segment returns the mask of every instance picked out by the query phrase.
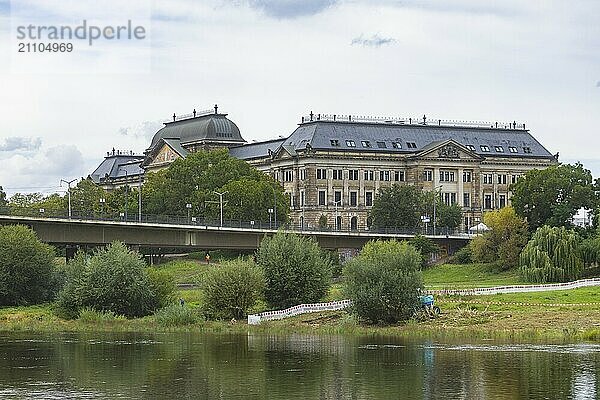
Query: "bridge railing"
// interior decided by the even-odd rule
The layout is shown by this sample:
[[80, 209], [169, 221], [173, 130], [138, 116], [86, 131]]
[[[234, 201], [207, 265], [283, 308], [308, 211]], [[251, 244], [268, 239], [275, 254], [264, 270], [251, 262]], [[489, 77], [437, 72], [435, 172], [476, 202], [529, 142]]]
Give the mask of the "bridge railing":
[[463, 236], [467, 238], [472, 237], [467, 233], [437, 226], [435, 233], [433, 227], [423, 228], [389, 227], [383, 228], [364, 227], [353, 229], [346, 227], [342, 228], [332, 227], [319, 227], [303, 225], [294, 222], [266, 221], [257, 220], [253, 221], [241, 220], [224, 220], [221, 226], [220, 220], [195, 216], [179, 215], [160, 215], [129, 213], [111, 213], [99, 211], [92, 212], [73, 209], [70, 217], [67, 210], [61, 209], [42, 209], [27, 207], [0, 207], [0, 215], [36, 218], [48, 218], [84, 221], [104, 221], [132, 223], [182, 225], [267, 230], [276, 230], [280, 228], [300, 232], [328, 232], [408, 235], [413, 236], [418, 234], [442, 236]]

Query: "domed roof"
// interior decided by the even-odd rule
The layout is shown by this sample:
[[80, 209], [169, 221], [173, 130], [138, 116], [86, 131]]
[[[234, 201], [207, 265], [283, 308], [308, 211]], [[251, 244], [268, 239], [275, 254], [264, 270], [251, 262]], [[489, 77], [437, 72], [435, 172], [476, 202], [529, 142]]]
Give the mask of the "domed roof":
[[236, 124], [227, 118], [227, 114], [222, 114], [212, 113], [210, 114], [176, 120], [172, 122], [165, 123], [165, 126], [156, 133], [153, 138], [149, 149], [154, 148], [161, 139], [179, 139], [182, 146], [183, 145], [199, 142], [220, 142], [226, 144], [241, 144], [245, 143]]

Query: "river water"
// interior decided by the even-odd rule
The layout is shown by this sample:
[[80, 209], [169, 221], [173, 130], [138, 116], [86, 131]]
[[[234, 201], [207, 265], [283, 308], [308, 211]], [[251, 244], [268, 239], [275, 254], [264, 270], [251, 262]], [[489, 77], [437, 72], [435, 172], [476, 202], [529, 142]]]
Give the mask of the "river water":
[[0, 398], [83, 399], [107, 398], [112, 399], [150, 398], [185, 399], [425, 399], [595, 399], [599, 397], [600, 345], [582, 344], [565, 345], [505, 344], [494, 342], [450, 343], [427, 341], [413, 341], [397, 338], [299, 335], [175, 333], [157, 334], [56, 334], [0, 333]]

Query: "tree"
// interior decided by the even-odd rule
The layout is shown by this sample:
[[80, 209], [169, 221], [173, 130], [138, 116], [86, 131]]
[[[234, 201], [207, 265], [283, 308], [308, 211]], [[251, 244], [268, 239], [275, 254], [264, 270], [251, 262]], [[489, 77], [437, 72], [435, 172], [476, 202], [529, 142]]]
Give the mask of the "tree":
[[431, 254], [439, 252], [439, 246], [435, 244], [432, 240], [422, 235], [417, 235], [412, 238], [408, 240], [408, 243], [418, 250], [422, 258], [421, 265], [426, 266], [430, 258]]
[[7, 199], [6, 193], [4, 191], [2, 186], [0, 186], [0, 207], [4, 207], [8, 204]]
[[201, 151], [190, 154], [184, 159], [177, 159], [165, 170], [148, 174], [142, 190], [144, 211], [151, 214], [187, 215], [186, 203], [192, 205], [191, 214], [209, 219], [216, 220], [220, 218], [220, 205], [213, 203], [219, 199], [213, 192], [227, 192], [225, 199], [227, 203], [224, 208], [225, 219], [269, 221], [268, 209], [276, 207], [278, 222], [285, 222], [289, 213], [289, 201], [282, 188], [273, 178], [254, 168], [244, 161], [230, 156], [226, 148], [208, 151]]
[[380, 189], [375, 197], [371, 214], [373, 226], [377, 228], [415, 228], [419, 226], [421, 221], [421, 212], [423, 201], [423, 192], [417, 187], [409, 185], [401, 185], [395, 184], [390, 187], [385, 187]]
[[583, 269], [583, 261], [580, 256], [578, 246], [579, 238], [575, 232], [568, 230], [563, 227], [558, 227], [542, 226], [536, 231], [521, 253], [520, 258], [520, 271], [523, 278], [528, 281], [534, 283], [562, 282], [579, 279]]
[[264, 271], [253, 262], [240, 259], [212, 266], [202, 275], [200, 285], [204, 295], [205, 308], [208, 313], [219, 318], [232, 318], [239, 319], [243, 318], [262, 296], [265, 288], [265, 280]]
[[54, 258], [54, 251], [51, 246], [41, 243], [32, 230], [24, 226], [0, 226], [0, 305], [16, 305], [37, 304], [51, 299], [54, 294], [53, 262]]
[[493, 262], [497, 263], [500, 268], [504, 270], [509, 269], [518, 265], [519, 257], [520, 252], [527, 243], [528, 237], [528, 231], [527, 222], [518, 216], [512, 207], [505, 207], [501, 209], [485, 213], [483, 217], [484, 223], [491, 229], [474, 238], [470, 244], [473, 255], [475, 261], [488, 263]]
[[361, 318], [373, 324], [381, 322], [390, 324], [410, 318], [418, 304], [418, 294], [423, 285], [420, 269], [421, 257], [418, 251], [412, 246], [404, 242], [390, 241], [373, 241], [366, 244], [359, 255], [348, 262], [344, 270], [345, 283], [344, 292], [347, 298], [353, 301], [353, 311]]
[[102, 206], [99, 199], [104, 198], [105, 200], [108, 196], [108, 193], [101, 187], [96, 184], [89, 177], [86, 179], [81, 179], [74, 188], [71, 189], [71, 197], [72, 209], [81, 213], [84, 215], [99, 215]]
[[257, 263], [264, 269], [266, 282], [265, 297], [271, 307], [280, 309], [303, 303], [312, 303], [321, 300], [327, 292], [330, 283], [331, 273], [331, 260], [318, 245], [314, 239], [288, 233], [279, 232], [273, 236], [264, 238], [257, 253]]
[[457, 228], [461, 223], [462, 217], [462, 209], [459, 205], [455, 204], [451, 205], [447, 205], [440, 201], [438, 202], [436, 213], [436, 225], [439, 227], [446, 228], [449, 230], [453, 230]]
[[67, 277], [65, 286], [59, 294], [57, 304], [58, 308], [63, 315], [72, 318], [76, 318], [82, 308], [87, 307], [103, 312], [111, 312], [129, 317], [138, 317], [151, 314], [156, 310], [167, 305], [172, 301], [174, 285], [166, 276], [155, 273], [150, 277], [143, 261], [138, 254], [127, 249], [125, 245], [119, 242], [114, 242], [106, 248], [96, 251], [94, 255], [88, 259], [81, 253], [71, 262], [67, 271]]
[[43, 200], [44, 196], [40, 193], [29, 193], [25, 194], [21, 193], [16, 193], [10, 197], [9, 202], [9, 206], [12, 208], [24, 208], [33, 207], [37, 204]]
[[519, 216], [526, 218], [531, 229], [535, 230], [543, 225], [567, 227], [571, 225], [571, 219], [580, 208], [594, 209], [597, 201], [594, 192], [591, 173], [579, 163], [574, 165], [566, 164], [555, 166], [551, 166], [543, 170], [536, 169], [529, 171], [514, 184], [510, 187], [513, 193], [511, 200], [512, 205]]

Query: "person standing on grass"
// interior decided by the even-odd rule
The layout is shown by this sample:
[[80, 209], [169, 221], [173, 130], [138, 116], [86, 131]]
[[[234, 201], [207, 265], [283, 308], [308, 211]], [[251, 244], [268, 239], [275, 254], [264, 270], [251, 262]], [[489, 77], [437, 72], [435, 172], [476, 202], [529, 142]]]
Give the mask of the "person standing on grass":
[[210, 264], [210, 254], [207, 252], [205, 256], [206, 261], [207, 265]]

